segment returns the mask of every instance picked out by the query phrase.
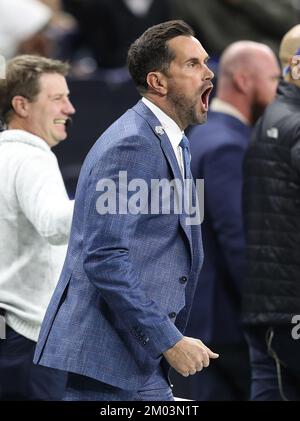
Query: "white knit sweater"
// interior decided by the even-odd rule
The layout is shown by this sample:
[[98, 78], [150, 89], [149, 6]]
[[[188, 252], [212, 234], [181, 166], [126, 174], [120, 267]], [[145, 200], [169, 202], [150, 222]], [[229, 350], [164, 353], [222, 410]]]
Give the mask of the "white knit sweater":
[[6, 130], [0, 134], [0, 308], [6, 309], [6, 320], [8, 325], [20, 334], [32, 340], [37, 341], [40, 328], [46, 309], [57, 282], [64, 261], [66, 250], [69, 235], [73, 210], [73, 202], [69, 200], [65, 188], [55, 155], [44, 140], [25, 131], [19, 130]]

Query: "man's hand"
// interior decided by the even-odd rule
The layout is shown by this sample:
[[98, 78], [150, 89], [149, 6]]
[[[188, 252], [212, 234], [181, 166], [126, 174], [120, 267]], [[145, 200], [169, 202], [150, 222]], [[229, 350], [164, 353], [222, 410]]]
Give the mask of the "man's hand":
[[194, 338], [184, 337], [172, 347], [165, 351], [163, 354], [167, 361], [177, 372], [186, 377], [190, 375], [194, 375], [197, 371], [201, 371], [204, 367], [208, 367], [211, 359], [215, 359], [219, 357], [219, 354], [214, 353], [199, 340]]

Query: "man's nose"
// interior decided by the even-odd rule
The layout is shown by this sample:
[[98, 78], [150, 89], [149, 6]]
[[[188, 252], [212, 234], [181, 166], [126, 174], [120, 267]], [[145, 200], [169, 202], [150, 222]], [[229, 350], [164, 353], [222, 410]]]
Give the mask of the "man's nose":
[[208, 80], [212, 80], [214, 77], [215, 76], [212, 70], [207, 66], [206, 65], [207, 69], [207, 73], [206, 78]]
[[73, 105], [70, 100], [67, 100], [64, 107], [64, 112], [69, 115], [73, 115], [76, 111]]

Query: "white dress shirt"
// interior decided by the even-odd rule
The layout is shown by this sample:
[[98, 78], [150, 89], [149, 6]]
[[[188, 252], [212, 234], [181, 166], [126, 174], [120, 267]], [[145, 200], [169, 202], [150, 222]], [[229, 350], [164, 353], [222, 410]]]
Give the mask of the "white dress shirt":
[[184, 167], [183, 160], [182, 149], [179, 145], [183, 137], [184, 133], [179, 127], [175, 121], [169, 117], [169, 116], [153, 103], [143, 96], [142, 100], [146, 106], [150, 109], [160, 122], [168, 137], [173, 148], [180, 170], [183, 177], [184, 177]]

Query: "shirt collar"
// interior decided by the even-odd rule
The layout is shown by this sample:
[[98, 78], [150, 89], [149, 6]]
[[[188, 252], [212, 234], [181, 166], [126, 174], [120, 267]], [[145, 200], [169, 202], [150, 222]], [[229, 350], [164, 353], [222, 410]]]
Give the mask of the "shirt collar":
[[243, 123], [249, 126], [250, 124], [249, 122], [244, 116], [238, 109], [227, 102], [222, 100], [218, 98], [214, 98], [211, 102], [210, 109], [211, 111], [223, 113], [231, 116], [236, 118]]
[[142, 100], [145, 105], [150, 109], [160, 122], [166, 133], [173, 147], [173, 148], [177, 148], [182, 139], [184, 133], [173, 119], [172, 119], [163, 111], [157, 106], [149, 100], [143, 96]]

